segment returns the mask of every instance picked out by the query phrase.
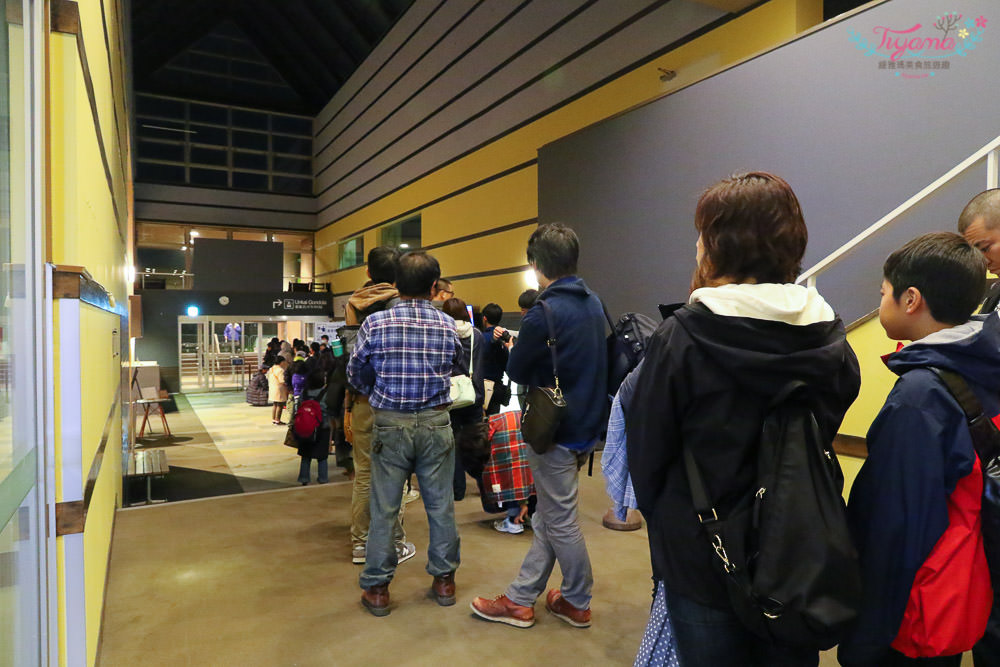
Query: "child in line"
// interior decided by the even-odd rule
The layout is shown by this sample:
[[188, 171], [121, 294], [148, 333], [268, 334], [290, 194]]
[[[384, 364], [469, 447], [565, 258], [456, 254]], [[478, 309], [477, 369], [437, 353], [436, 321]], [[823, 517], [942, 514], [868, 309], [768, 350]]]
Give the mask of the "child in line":
[[268, 385], [268, 400], [273, 404], [272, 419], [273, 425], [282, 425], [286, 423], [281, 421], [281, 415], [288, 398], [288, 390], [285, 380], [285, 374], [288, 364], [284, 357], [280, 355], [276, 357], [274, 365], [271, 366], [267, 373]]
[[992, 604], [992, 592], [981, 530], [983, 476], [964, 413], [931, 367], [953, 371], [963, 377], [991, 418], [1000, 413], [1000, 320], [996, 314], [969, 320], [985, 292], [986, 263], [981, 253], [955, 233], [931, 233], [912, 240], [887, 258], [884, 266], [879, 319], [890, 339], [914, 342], [885, 358], [889, 369], [900, 376], [867, 434], [868, 456], [853, 486], [848, 505], [849, 520], [862, 565], [864, 597], [856, 627], [838, 651], [841, 664], [851, 667], [920, 664], [958, 667], [963, 652], [971, 649], [983, 634]]

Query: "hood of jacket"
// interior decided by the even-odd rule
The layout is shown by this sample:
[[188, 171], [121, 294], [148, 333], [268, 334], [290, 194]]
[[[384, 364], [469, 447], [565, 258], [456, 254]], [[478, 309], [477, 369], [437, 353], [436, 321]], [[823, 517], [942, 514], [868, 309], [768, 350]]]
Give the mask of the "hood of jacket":
[[357, 289], [349, 298], [348, 302], [349, 308], [346, 314], [347, 318], [349, 324], [359, 324], [365, 314], [376, 304], [398, 298], [398, 291], [393, 285], [386, 283], [379, 283]]
[[590, 291], [582, 279], [576, 276], [569, 276], [557, 280], [552, 283], [543, 291], [539, 294], [539, 298], [543, 298], [558, 295], [575, 296], [582, 299], [587, 297], [590, 293]]
[[456, 331], [460, 339], [469, 338], [472, 334], [472, 326], [470, 322], [465, 320], [456, 320]]
[[845, 337], [843, 323], [815, 289], [796, 285], [750, 284], [698, 289], [691, 294], [691, 302], [673, 315], [700, 349], [747, 390], [765, 394], [774, 394], [790, 381], [799, 380], [811, 385], [825, 385], [840, 374], [846, 360], [852, 353]]
[[948, 369], [957, 372], [970, 381], [994, 393], [1000, 391], [1000, 316], [993, 313], [987, 316], [977, 317], [964, 324], [948, 328], [916, 341], [887, 357], [886, 362], [890, 370], [899, 375], [913, 369], [931, 366]]

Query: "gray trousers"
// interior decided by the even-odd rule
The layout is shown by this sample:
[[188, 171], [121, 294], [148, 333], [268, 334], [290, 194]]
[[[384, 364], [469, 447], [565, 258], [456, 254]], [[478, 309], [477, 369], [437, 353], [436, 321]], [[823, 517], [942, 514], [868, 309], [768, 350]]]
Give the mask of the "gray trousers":
[[518, 605], [531, 606], [545, 590], [554, 565], [558, 561], [563, 577], [561, 593], [568, 602], [578, 609], [586, 609], [590, 606], [593, 578], [590, 560], [578, 519], [578, 479], [579, 469], [589, 452], [577, 452], [558, 445], [542, 456], [537, 454], [528, 446], [526, 450], [537, 496], [537, 509], [531, 521], [533, 540], [517, 577], [504, 594]]

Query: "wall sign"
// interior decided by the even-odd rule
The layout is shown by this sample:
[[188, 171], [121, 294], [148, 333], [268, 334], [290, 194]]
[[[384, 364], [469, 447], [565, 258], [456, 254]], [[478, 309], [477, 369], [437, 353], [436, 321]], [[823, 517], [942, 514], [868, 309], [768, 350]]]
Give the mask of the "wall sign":
[[868, 34], [848, 28], [849, 38], [855, 48], [874, 60], [877, 68], [897, 77], [908, 79], [925, 79], [945, 74], [955, 67], [961, 66], [961, 60], [971, 55], [982, 41], [989, 20], [983, 15], [968, 16], [952, 11], [904, 25], [874, 25]]
[[272, 300], [272, 310], [276, 311], [282, 314], [303, 314], [308, 311], [320, 311], [324, 314], [328, 313], [330, 308], [330, 298], [305, 297], [283, 297]]

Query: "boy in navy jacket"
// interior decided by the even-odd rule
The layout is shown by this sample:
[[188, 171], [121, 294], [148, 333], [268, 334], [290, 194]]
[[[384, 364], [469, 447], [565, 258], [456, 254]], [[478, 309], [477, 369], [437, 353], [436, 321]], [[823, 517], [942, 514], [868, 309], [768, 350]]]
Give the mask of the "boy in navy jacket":
[[855, 629], [838, 651], [843, 666], [884, 665], [926, 664], [959, 666], [962, 656], [983, 634], [992, 604], [992, 589], [983, 546], [980, 518], [983, 487], [982, 473], [963, 411], [930, 367], [952, 370], [964, 377], [990, 417], [1000, 413], [1000, 321], [996, 315], [969, 320], [984, 294], [986, 265], [981, 254], [955, 233], [933, 233], [912, 240], [885, 261], [879, 319], [890, 339], [915, 341], [885, 358], [888, 368], [900, 376], [867, 434], [869, 454], [852, 488], [847, 512], [862, 564], [865, 599]]

